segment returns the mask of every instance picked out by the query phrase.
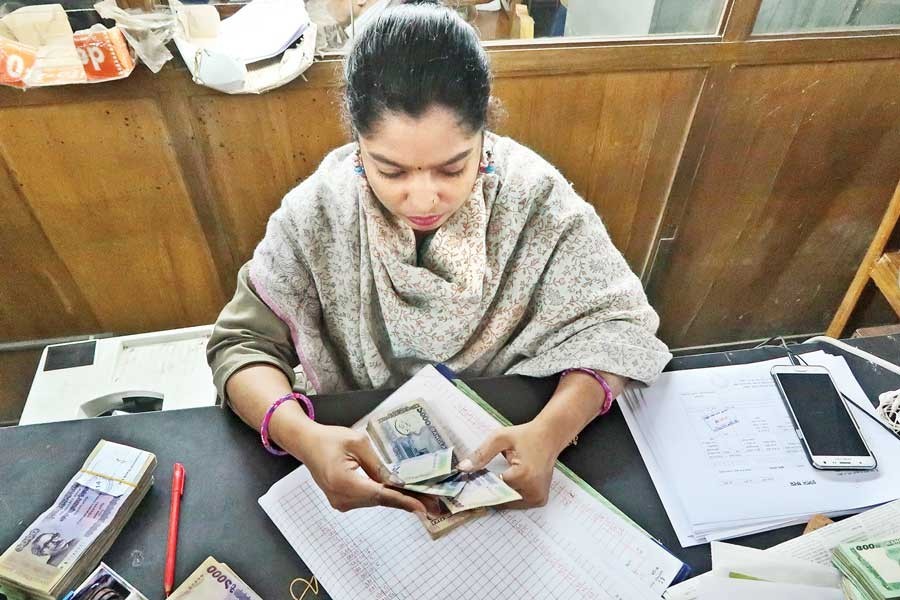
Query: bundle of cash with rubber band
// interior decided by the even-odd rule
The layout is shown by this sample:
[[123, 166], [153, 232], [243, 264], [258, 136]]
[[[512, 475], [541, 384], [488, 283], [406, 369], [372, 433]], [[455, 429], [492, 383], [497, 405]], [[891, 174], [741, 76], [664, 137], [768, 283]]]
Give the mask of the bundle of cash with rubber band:
[[367, 426], [369, 436], [393, 475], [404, 482], [398, 487], [408, 491], [435, 496], [441, 502], [441, 513], [423, 517], [423, 523], [431, 536], [437, 538], [465, 522], [485, 513], [485, 508], [521, 499], [521, 495], [509, 486], [496, 474], [486, 470], [469, 473], [459, 473], [456, 467], [458, 460], [451, 442], [452, 437], [429, 413], [426, 402], [420, 399], [399, 406], [370, 419]]
[[31, 598], [56, 599], [74, 588], [97, 564], [115, 540], [153, 483], [153, 475], [157, 462], [153, 453], [101, 440], [90, 454], [82, 467], [68, 483], [53, 505], [28, 526], [18, 540], [0, 556], [0, 591], [11, 600]]
[[846, 598], [852, 600], [889, 600], [900, 599], [900, 537], [885, 540], [844, 543], [835, 548], [832, 561], [844, 577], [842, 587]]

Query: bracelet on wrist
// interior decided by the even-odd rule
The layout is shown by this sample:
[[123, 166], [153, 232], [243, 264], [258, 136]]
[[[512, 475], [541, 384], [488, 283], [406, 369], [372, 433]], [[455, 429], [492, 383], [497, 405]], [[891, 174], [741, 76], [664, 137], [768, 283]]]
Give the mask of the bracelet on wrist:
[[311, 420], [315, 421], [315, 415], [313, 405], [311, 401], [306, 395], [296, 392], [292, 392], [279, 398], [267, 409], [260, 426], [260, 433], [262, 444], [271, 455], [282, 456], [289, 454], [271, 443], [269, 437], [269, 427], [271, 419], [276, 409], [286, 402], [291, 400], [295, 400], [303, 407], [304, 411]]
[[607, 413], [611, 408], [614, 398], [611, 388], [604, 378], [596, 371], [592, 369], [580, 367], [567, 369], [561, 373], [561, 377], [573, 372], [582, 372], [591, 376], [600, 384], [604, 391], [605, 396], [601, 407], [598, 413], [598, 417]]

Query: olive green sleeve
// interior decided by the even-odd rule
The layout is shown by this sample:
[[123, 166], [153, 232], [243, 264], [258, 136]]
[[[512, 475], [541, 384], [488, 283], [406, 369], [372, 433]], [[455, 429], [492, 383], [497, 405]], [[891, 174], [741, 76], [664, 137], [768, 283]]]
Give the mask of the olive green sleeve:
[[283, 371], [293, 387], [295, 380], [294, 366], [299, 363], [288, 326], [274, 314], [256, 293], [250, 281], [248, 263], [239, 270], [236, 290], [232, 300], [225, 305], [216, 322], [207, 347], [207, 357], [219, 397], [227, 402], [225, 387], [229, 378], [240, 369], [255, 363], [266, 363], [277, 367]]

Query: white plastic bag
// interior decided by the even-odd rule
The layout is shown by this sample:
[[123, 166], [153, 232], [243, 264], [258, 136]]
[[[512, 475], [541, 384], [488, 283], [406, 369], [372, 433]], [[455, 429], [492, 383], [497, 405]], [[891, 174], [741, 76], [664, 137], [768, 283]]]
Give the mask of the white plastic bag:
[[165, 63], [174, 57], [165, 45], [173, 38], [175, 27], [175, 18], [171, 11], [165, 9], [151, 13], [144, 12], [132, 9], [128, 10], [118, 7], [114, 0], [104, 0], [95, 4], [94, 8], [102, 17], [114, 20], [137, 55], [153, 73], [159, 72]]

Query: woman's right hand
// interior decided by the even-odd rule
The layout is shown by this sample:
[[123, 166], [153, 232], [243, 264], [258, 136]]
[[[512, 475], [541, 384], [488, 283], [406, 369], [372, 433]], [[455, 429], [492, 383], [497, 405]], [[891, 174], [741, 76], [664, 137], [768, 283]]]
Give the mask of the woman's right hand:
[[[342, 511], [378, 505], [427, 514], [427, 510], [438, 512], [436, 499], [426, 497], [418, 498], [386, 486], [390, 481], [391, 474], [378, 457], [365, 434], [343, 427], [321, 425], [309, 419], [298, 402], [288, 402], [281, 405], [271, 416], [269, 427], [270, 440], [304, 463], [334, 509]], [[273, 400], [291, 392], [290, 383], [280, 368], [267, 364], [252, 364], [231, 375], [226, 384], [230, 404], [246, 423], [257, 430]], [[369, 477], [357, 472], [360, 466]], [[393, 480], [393, 485], [403, 485], [399, 480]]]
[[[302, 439], [298, 439], [296, 444], [288, 444], [287, 450], [304, 462], [316, 482], [325, 494], [333, 508], [343, 512], [353, 509], [380, 505], [418, 513], [426, 514], [426, 506], [418, 499], [385, 485], [389, 482], [402, 486], [402, 482], [391, 474], [375, 453], [366, 435], [346, 427], [328, 426], [308, 421], [302, 432]], [[361, 476], [357, 470], [360, 466], [369, 477]]]

